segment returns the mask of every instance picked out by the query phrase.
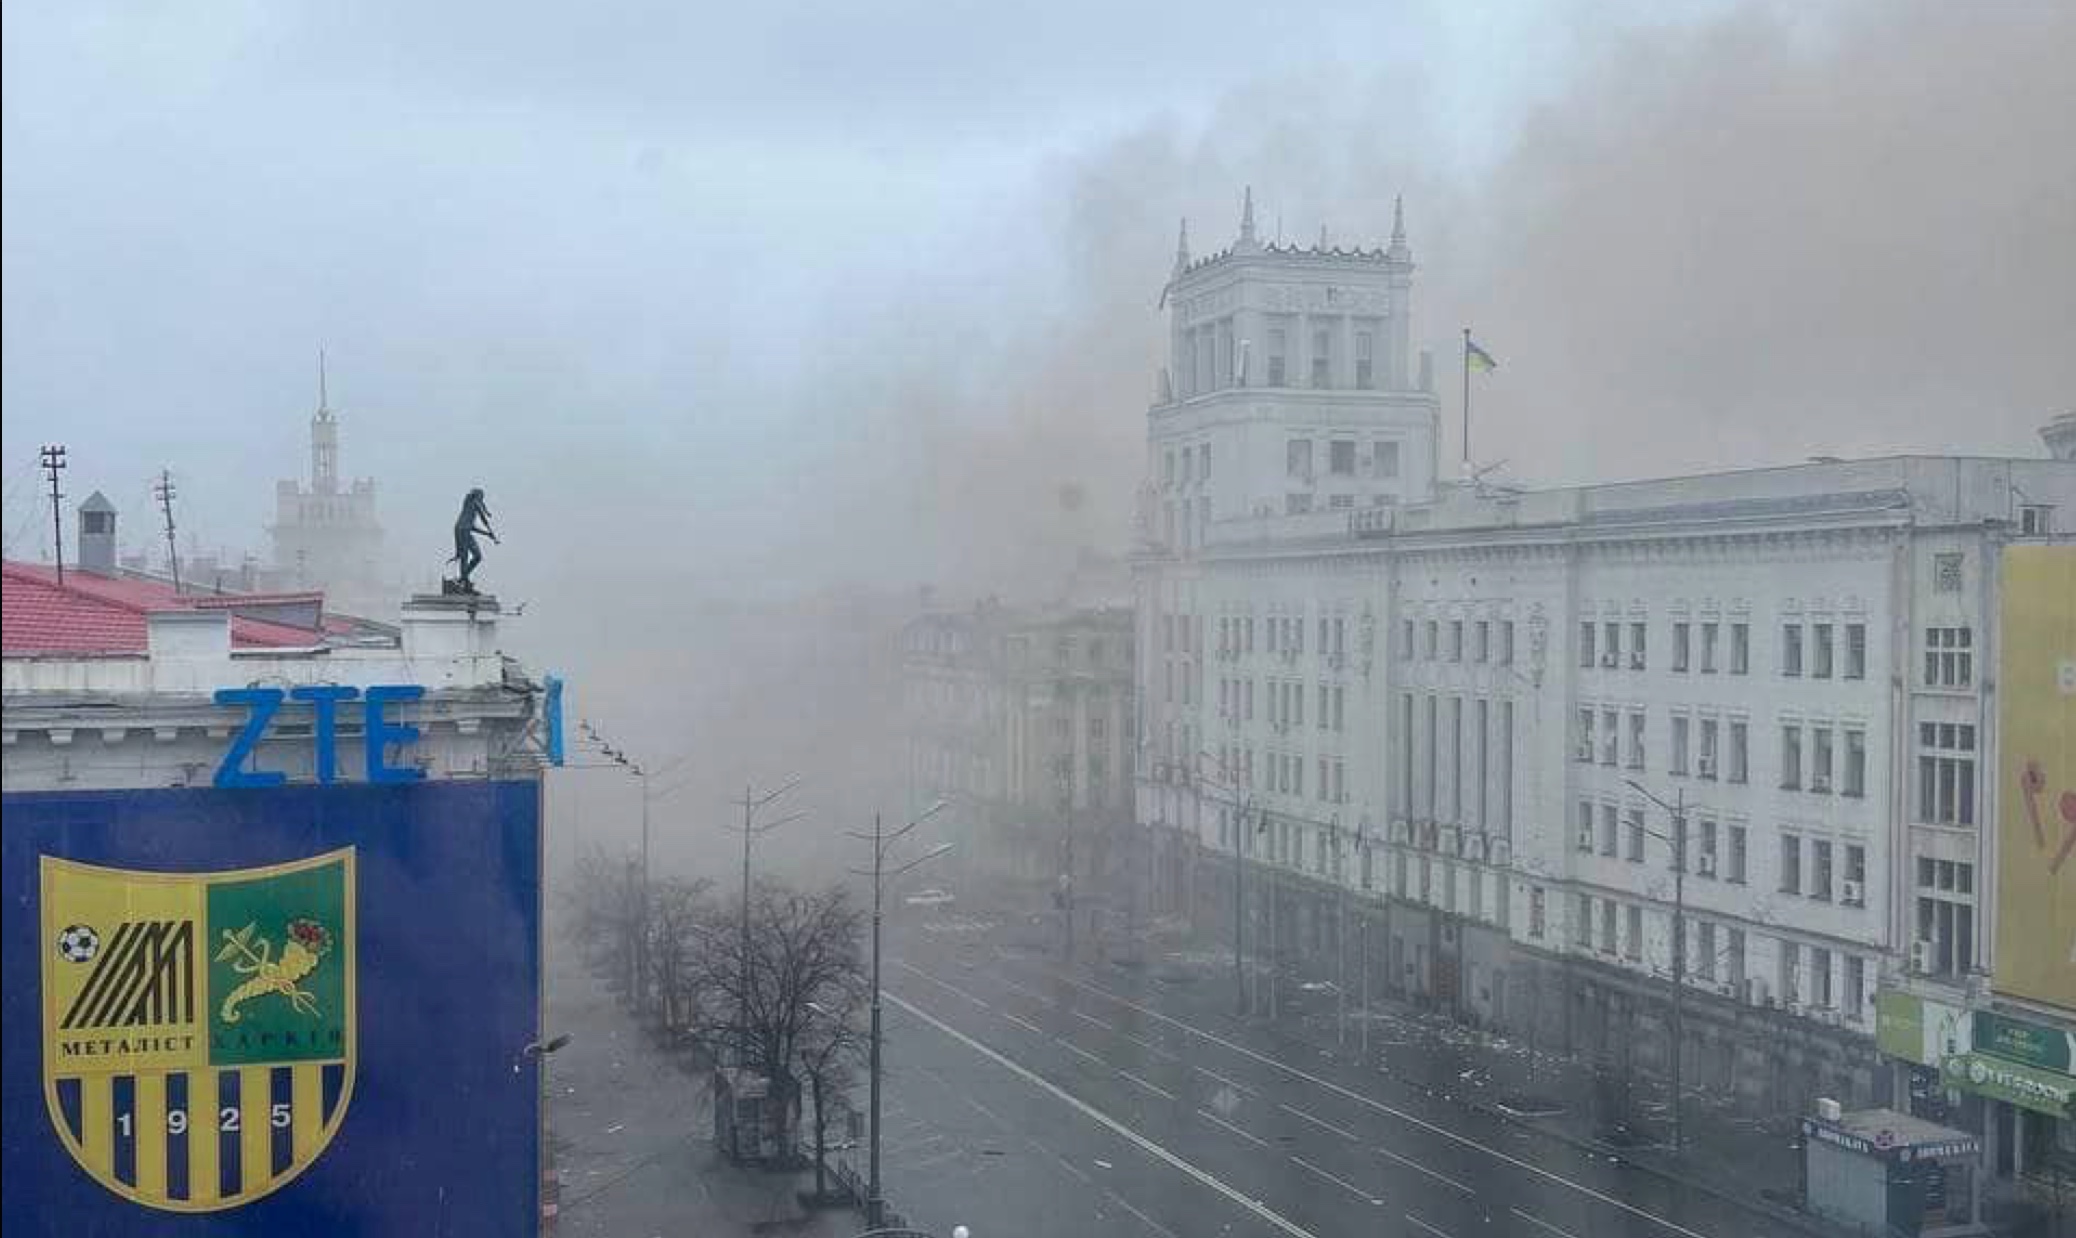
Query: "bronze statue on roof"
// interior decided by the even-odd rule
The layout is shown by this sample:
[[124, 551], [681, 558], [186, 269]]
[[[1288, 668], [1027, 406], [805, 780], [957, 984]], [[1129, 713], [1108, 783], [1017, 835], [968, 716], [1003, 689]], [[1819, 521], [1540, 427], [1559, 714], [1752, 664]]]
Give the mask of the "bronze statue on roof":
[[459, 564], [459, 578], [442, 579], [442, 593], [472, 595], [477, 593], [470, 577], [483, 558], [476, 535], [480, 533], [495, 543], [499, 540], [492, 528], [483, 490], [479, 487], [470, 490], [465, 497], [454, 527], [455, 553], [449, 561]]

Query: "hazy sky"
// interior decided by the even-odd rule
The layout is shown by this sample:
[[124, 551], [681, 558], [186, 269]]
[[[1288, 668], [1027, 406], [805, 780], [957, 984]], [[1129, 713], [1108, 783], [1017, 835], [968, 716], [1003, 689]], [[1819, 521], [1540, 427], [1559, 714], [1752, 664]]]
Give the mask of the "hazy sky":
[[[864, 579], [966, 592], [1043, 580], [1077, 544], [1124, 541], [1164, 326], [1154, 309], [1183, 214], [1201, 251], [1227, 243], [1251, 182], [1267, 229], [1377, 244], [1403, 191], [1418, 262], [1415, 336], [1444, 353], [1445, 456], [1455, 454], [1452, 338], [1468, 321], [1502, 364], [1479, 388], [1479, 437], [1519, 480], [1572, 481], [1893, 450], [2035, 454], [2033, 429], [2076, 399], [2076, 6], [2046, 0], [1893, 0], [1836, 4], [1392, 2], [1132, 4], [693, 4], [612, 0], [554, 11], [479, 2], [177, 5], [79, 1], [5, 6], [1, 143], [7, 554], [34, 558], [47, 535], [33, 471], [39, 442], [68, 443], [72, 497], [105, 489], [140, 542], [150, 477], [170, 466], [204, 549], [263, 551], [274, 478], [302, 474], [317, 347], [329, 348], [347, 473], [380, 477], [392, 556], [420, 579], [438, 570], [460, 493], [483, 484], [505, 535], [483, 579], [531, 608], [520, 638], [598, 689], [640, 691], [690, 601]], [[1089, 495], [1077, 513], [1056, 503], [1069, 481]]]

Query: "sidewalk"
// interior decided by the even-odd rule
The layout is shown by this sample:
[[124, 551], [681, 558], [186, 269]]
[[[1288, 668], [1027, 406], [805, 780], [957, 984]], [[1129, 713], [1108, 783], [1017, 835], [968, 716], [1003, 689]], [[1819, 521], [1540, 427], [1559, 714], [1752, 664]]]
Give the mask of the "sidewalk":
[[548, 1119], [553, 1163], [562, 1180], [557, 1238], [726, 1238], [737, 1235], [798, 1235], [804, 1238], [849, 1238], [864, 1228], [860, 1216], [845, 1208], [810, 1213], [799, 1204], [799, 1192], [813, 1190], [813, 1174], [752, 1169], [731, 1164], [714, 1146], [706, 1075], [685, 1057], [656, 1048], [602, 982], [568, 962], [550, 970], [546, 1023], [551, 1032], [572, 1034], [571, 1044], [550, 1058]]

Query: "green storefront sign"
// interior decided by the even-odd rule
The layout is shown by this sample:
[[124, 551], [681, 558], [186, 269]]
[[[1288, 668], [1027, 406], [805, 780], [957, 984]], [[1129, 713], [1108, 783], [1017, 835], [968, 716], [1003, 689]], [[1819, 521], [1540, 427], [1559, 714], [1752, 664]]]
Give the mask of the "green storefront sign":
[[1878, 1048], [1885, 1054], [1922, 1065], [1927, 1063], [1924, 1052], [1924, 1016], [1922, 999], [1913, 994], [1892, 990], [1882, 990], [1876, 994], [1876, 1036]]
[[2070, 1033], [2009, 1017], [1978, 1010], [1973, 1017], [1973, 1046], [1976, 1051], [2064, 1075], [2071, 1074], [2072, 1051]]
[[1942, 1066], [1942, 1075], [1947, 1086], [2059, 1117], [2076, 1116], [2076, 1079], [1980, 1053], [1964, 1053], [1947, 1057]]

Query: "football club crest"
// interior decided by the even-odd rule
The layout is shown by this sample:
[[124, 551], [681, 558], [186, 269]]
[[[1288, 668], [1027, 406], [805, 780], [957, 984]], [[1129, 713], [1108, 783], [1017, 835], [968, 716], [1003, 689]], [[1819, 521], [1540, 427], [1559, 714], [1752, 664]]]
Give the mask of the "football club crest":
[[209, 873], [140, 872], [41, 858], [43, 1083], [55, 1132], [77, 1164], [108, 1190], [142, 1205], [176, 1211], [207, 1212], [247, 1205], [286, 1184], [321, 1155], [343, 1122], [352, 1090], [356, 1063], [354, 850], [345, 848], [289, 864]]

